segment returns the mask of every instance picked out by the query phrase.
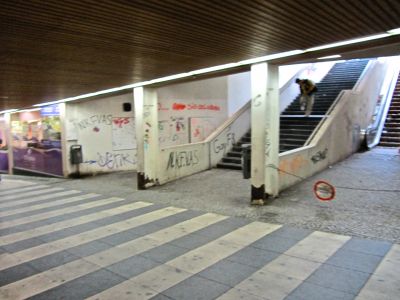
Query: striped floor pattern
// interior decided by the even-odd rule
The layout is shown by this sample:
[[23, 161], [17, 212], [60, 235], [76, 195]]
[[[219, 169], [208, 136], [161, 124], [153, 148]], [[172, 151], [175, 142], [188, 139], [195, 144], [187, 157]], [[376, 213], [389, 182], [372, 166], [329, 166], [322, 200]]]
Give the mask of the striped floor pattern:
[[0, 184], [0, 299], [191, 299], [218, 299], [222, 300], [239, 299], [253, 300], [268, 299], [305, 299], [400, 299], [400, 245], [352, 237], [242, 219], [139, 201], [135, 202], [116, 197], [107, 197], [96, 194], [64, 189], [55, 185], [41, 185], [25, 182], [8, 182], [4, 179]]

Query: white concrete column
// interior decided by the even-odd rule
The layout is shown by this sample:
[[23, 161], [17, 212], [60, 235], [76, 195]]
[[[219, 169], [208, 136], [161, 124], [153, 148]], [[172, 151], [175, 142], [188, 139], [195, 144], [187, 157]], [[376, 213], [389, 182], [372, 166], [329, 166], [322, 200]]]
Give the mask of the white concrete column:
[[277, 169], [279, 158], [279, 86], [278, 78], [279, 79], [278, 67], [265, 63], [261, 63], [251, 66], [251, 90], [252, 96], [251, 129], [252, 144], [251, 167], [251, 200], [252, 204], [263, 205], [267, 196], [278, 196], [278, 173]]
[[69, 150], [67, 147], [67, 142], [66, 115], [66, 103], [60, 103], [59, 106], [60, 115], [61, 133], [61, 140], [62, 160], [62, 166], [63, 176], [66, 177], [68, 176], [69, 159]]
[[9, 174], [13, 174], [14, 161], [13, 152], [13, 144], [12, 125], [12, 114], [10, 113], [6, 113], [8, 114], [5, 114], [7, 137], [8, 141], [8, 162]]
[[138, 185], [138, 189], [144, 189], [158, 183], [158, 163], [160, 151], [159, 149], [158, 128], [158, 102], [156, 90], [151, 88], [141, 88], [134, 88], [134, 100], [136, 125], [137, 151]]
[[9, 174], [13, 174], [13, 145], [11, 129], [11, 113], [6, 113], [2, 116], [4, 117], [5, 125], [5, 132], [7, 145], [8, 163], [8, 172]]
[[273, 197], [277, 197], [279, 192], [279, 174], [278, 170], [279, 164], [279, 148], [280, 116], [279, 93], [279, 71], [278, 66], [269, 64], [268, 66], [266, 116], [265, 137], [265, 177], [265, 190], [268, 195]]

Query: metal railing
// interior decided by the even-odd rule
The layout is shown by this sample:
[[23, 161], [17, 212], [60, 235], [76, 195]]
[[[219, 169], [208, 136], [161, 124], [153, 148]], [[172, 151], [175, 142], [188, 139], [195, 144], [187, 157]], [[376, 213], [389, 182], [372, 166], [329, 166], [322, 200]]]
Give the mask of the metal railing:
[[399, 68], [393, 72], [393, 73], [389, 83], [385, 88], [385, 89], [381, 95], [383, 95], [380, 104], [379, 108], [375, 115], [374, 122], [367, 127], [365, 134], [368, 149], [372, 148], [379, 144], [382, 133], [387, 116], [388, 112], [390, 108], [392, 98], [398, 78], [399, 74]]

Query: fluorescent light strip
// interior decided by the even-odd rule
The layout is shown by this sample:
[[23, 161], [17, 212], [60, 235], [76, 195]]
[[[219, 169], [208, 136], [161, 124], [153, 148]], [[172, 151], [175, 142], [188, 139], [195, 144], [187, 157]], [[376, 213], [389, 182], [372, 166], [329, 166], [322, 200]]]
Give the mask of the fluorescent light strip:
[[395, 35], [400, 34], [400, 28], [395, 28], [397, 29], [393, 29], [386, 32], [389, 33], [391, 35]]
[[115, 92], [149, 85], [157, 83], [170, 81], [174, 80], [207, 73], [224, 70], [236, 67], [269, 61], [275, 59], [292, 56], [308, 52], [316, 51], [331, 48], [373, 40], [387, 37], [391, 35], [400, 34], [400, 28], [390, 30], [385, 33], [361, 38], [315, 47], [304, 50], [295, 50], [284, 52], [274, 54], [251, 59], [241, 61], [236, 63], [232, 63], [211, 67], [201, 69], [184, 73], [177, 74], [146, 81], [114, 88], [100, 91], [67, 98], [33, 105], [34, 107], [38, 107], [72, 101], [83, 99]]
[[23, 112], [29, 112], [42, 110], [39, 108], [33, 108], [31, 109], [26, 109], [18, 110], [16, 111], [20, 113]]
[[310, 48], [305, 50], [305, 52], [309, 52], [321, 50], [331, 48], [347, 45], [352, 44], [359, 43], [372, 40], [379, 39], [390, 36], [390, 34], [388, 33], [385, 33], [381, 34], [365, 37], [351, 40], [334, 43], [316, 47]]
[[327, 56], [318, 58], [316, 59], [322, 60], [326, 59], [339, 58], [342, 56], [340, 55], [329, 55], [331, 56]]
[[0, 114], [11, 113], [19, 110], [17, 109], [10, 109], [8, 110], [0, 111]]

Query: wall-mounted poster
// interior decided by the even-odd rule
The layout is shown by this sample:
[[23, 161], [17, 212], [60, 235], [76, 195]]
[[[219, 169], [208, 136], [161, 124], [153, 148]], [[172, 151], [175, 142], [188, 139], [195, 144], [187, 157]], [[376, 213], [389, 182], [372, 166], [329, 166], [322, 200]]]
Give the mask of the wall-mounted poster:
[[217, 122], [219, 121], [214, 118], [210, 117], [192, 117], [194, 118], [190, 118], [190, 141], [191, 143], [200, 142], [204, 140], [218, 127]]
[[112, 146], [114, 151], [119, 150], [123, 150], [136, 149], [137, 145], [136, 144], [136, 134], [135, 123], [134, 118], [130, 117], [112, 117]]
[[160, 120], [158, 123], [159, 133], [159, 137], [160, 147], [164, 147], [186, 143], [188, 142], [188, 137], [187, 120], [185, 117], [171, 116], [166, 120]]

